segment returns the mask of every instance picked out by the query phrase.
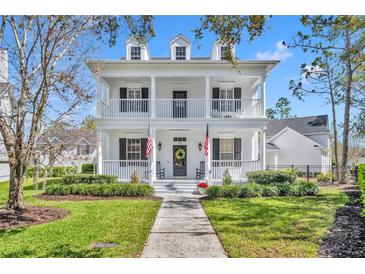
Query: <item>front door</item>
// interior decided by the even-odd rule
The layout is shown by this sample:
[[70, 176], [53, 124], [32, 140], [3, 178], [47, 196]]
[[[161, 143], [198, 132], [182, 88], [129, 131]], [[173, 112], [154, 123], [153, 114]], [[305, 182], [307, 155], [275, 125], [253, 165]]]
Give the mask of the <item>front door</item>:
[[185, 145], [173, 145], [173, 176], [187, 176], [187, 150], [187, 146]]
[[173, 94], [173, 117], [176, 118], [185, 118], [186, 116], [186, 107], [187, 91], [174, 91]]

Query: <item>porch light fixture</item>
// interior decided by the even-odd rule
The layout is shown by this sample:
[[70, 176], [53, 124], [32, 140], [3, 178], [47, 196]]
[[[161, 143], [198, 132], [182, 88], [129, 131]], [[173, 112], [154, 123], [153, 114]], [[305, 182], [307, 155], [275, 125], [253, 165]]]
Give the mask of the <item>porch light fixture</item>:
[[198, 147], [199, 151], [203, 150], [202, 149], [202, 144], [203, 143], [199, 142]]
[[162, 145], [160, 141], [158, 144], [158, 150], [160, 151], [162, 149]]

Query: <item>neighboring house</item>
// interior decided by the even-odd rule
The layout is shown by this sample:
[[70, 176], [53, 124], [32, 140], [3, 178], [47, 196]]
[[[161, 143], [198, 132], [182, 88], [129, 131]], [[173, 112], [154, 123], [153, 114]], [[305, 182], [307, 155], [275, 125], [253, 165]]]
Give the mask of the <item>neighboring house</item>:
[[[0, 49], [0, 116], [5, 117], [10, 113], [10, 103], [8, 95], [8, 92], [12, 87], [8, 81], [8, 55], [6, 49]], [[0, 181], [7, 180], [9, 177], [10, 173], [7, 152], [1, 134], [0, 135]]]
[[315, 169], [319, 172], [326, 172], [330, 170], [331, 160], [331, 133], [328, 124], [328, 115], [313, 116], [270, 121], [267, 126], [266, 135], [266, 160], [267, 168], [274, 169], [287, 167], [294, 165], [301, 169], [306, 169], [306, 165], [310, 165], [312, 169]]
[[[98, 81], [98, 91], [96, 119], [98, 135], [98, 173], [115, 174], [122, 181], [129, 180], [133, 171], [137, 171], [143, 180], [152, 182], [163, 179], [193, 179], [197, 178], [221, 181], [223, 173], [227, 168], [235, 181], [246, 181], [246, 171], [259, 170], [265, 168], [265, 128], [269, 121], [265, 116], [266, 76], [279, 61], [270, 60], [238, 61], [235, 68], [226, 59], [227, 46], [217, 43], [213, 44], [212, 56], [195, 58], [191, 56], [191, 42], [181, 34], [170, 41], [171, 56], [167, 58], [151, 58], [147, 44], [140, 44], [132, 39], [126, 40], [126, 58], [119, 60], [93, 60], [86, 63]], [[153, 149], [148, 160], [145, 155], [149, 124], [151, 125]], [[205, 161], [204, 150], [204, 141], [208, 123], [210, 146], [209, 161]]]
[[77, 167], [79, 172], [81, 169], [81, 165], [85, 163], [96, 163], [96, 133], [94, 130], [80, 129], [62, 129], [52, 130], [40, 137], [37, 142], [37, 146], [40, 152], [40, 157], [39, 162], [44, 165], [49, 165], [50, 159], [54, 162], [53, 166], [61, 165], [64, 166], [73, 166]]

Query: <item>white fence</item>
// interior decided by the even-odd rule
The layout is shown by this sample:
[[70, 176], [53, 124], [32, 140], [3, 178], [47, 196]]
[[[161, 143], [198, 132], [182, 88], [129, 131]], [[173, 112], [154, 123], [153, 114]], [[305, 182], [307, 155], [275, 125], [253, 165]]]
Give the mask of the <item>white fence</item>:
[[206, 99], [156, 99], [156, 116], [163, 118], [201, 118], [206, 116]]
[[212, 162], [211, 160], [212, 179], [216, 180], [218, 179], [222, 179], [224, 174], [225, 170], [229, 170], [228, 171], [232, 177], [232, 179], [247, 179], [246, 173], [252, 171], [260, 170], [261, 165], [260, 161], [251, 161], [233, 160], [227, 161], [229, 160], [213, 160]]
[[100, 102], [100, 116], [103, 117], [150, 117], [150, 99], [112, 99], [107, 103]]
[[149, 176], [147, 175], [149, 174], [148, 169], [148, 161], [146, 160], [104, 160], [103, 163], [103, 174], [108, 174], [113, 175], [118, 177], [118, 179], [125, 179], [129, 180], [134, 171], [136, 171], [141, 178], [142, 179], [147, 180]]

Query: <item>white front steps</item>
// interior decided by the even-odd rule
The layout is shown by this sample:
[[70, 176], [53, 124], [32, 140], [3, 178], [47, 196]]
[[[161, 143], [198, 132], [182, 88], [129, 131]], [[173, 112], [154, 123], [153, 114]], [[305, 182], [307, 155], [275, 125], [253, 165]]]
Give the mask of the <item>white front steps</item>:
[[196, 180], [170, 179], [172, 180], [160, 180], [153, 183], [153, 187], [154, 187], [156, 193], [193, 193], [197, 191], [197, 187], [198, 181]]

